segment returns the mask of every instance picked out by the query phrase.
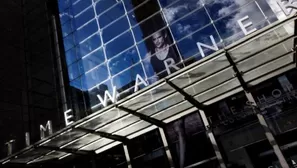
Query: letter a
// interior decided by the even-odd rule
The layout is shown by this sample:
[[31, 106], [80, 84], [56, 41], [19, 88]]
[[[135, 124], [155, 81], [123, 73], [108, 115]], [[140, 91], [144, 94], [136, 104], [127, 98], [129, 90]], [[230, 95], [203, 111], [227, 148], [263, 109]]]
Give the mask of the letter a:
[[138, 91], [139, 89], [139, 85], [143, 84], [144, 86], [148, 86], [148, 83], [146, 82], [145, 81], [138, 73], [136, 76], [135, 83], [134, 92]]

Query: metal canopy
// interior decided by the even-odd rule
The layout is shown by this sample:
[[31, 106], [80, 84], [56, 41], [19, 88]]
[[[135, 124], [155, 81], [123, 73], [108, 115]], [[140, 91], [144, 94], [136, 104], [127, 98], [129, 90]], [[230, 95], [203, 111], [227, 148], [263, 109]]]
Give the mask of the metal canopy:
[[165, 124], [185, 115], [203, 108], [208, 105], [244, 90], [248, 90], [252, 86], [256, 85], [266, 80], [296, 67], [294, 56], [295, 52], [294, 42], [296, 37], [293, 29], [296, 17], [292, 16], [284, 21], [277, 23], [246, 37], [240, 41], [217, 52], [169, 76], [165, 79], [161, 80], [150, 86], [120, 101], [115, 105], [111, 105], [85, 118], [74, 123], [51, 136], [7, 158], [1, 160], [1, 164], [23, 164], [42, 163], [46, 161], [62, 159], [70, 155], [95, 155], [121, 143], [125, 143], [130, 139], [140, 135], [148, 131], [157, 127], [163, 127]]

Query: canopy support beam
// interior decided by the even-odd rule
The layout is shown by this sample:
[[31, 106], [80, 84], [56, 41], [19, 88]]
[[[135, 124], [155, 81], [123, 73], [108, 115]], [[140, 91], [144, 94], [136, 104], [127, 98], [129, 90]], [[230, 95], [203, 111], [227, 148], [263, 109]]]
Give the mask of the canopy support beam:
[[78, 127], [74, 129], [77, 129], [81, 131], [93, 134], [98, 135], [105, 138], [113, 140], [122, 142], [123, 143], [127, 143], [128, 141], [129, 140], [125, 137], [121, 136], [108, 133], [94, 130], [92, 130], [80, 127]]
[[62, 148], [50, 146], [39, 146], [38, 148], [46, 149], [51, 150], [53, 150], [61, 152], [69, 153], [77, 155], [85, 155], [83, 156], [88, 155], [94, 155], [95, 153], [93, 152], [81, 150], [77, 150], [65, 148]]
[[164, 128], [166, 124], [163, 122], [152, 117], [139, 113], [133, 110], [129, 109], [125, 107], [116, 105], [115, 107], [119, 109], [120, 110], [124, 111], [135, 116], [139, 117], [140, 119], [152, 124], [162, 128]]
[[187, 100], [187, 101], [198, 109], [204, 110], [205, 109], [205, 105], [204, 105], [196, 100], [195, 98], [187, 93], [182, 89], [177, 86], [173, 83], [167, 79], [165, 80], [167, 84], [171, 86], [174, 90], [178, 92], [183, 96], [184, 96], [184, 99]]

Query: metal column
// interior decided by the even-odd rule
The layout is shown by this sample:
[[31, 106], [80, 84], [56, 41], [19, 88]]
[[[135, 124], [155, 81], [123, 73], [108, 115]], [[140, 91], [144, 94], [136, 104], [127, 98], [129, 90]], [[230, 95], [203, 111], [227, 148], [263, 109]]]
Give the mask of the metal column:
[[217, 158], [219, 162], [221, 168], [226, 168], [226, 166], [223, 159], [222, 155], [218, 147], [217, 142], [213, 133], [210, 125], [204, 111], [203, 110], [199, 110], [199, 113], [204, 125], [205, 126], [208, 137], [209, 137], [215, 152]]
[[275, 139], [264, 117], [260, 112], [258, 109], [257, 103], [252, 95], [249, 91], [249, 88], [247, 84], [244, 79], [243, 80], [242, 74], [239, 70], [236, 64], [229, 53], [227, 52], [229, 51], [225, 51], [226, 56], [231, 66], [232, 66], [236, 76], [241, 85], [241, 86], [245, 92], [245, 94], [248, 100], [251, 104], [250, 105], [252, 106], [253, 110], [257, 117], [259, 122], [264, 130], [265, 131], [265, 135], [272, 147], [282, 167], [283, 168], [289, 168], [289, 166], [283, 154], [280, 149], [280, 148]]
[[123, 147], [126, 159], [128, 168], [132, 168], [132, 166], [130, 157], [127, 145], [125, 144], [123, 144]]
[[259, 122], [263, 128], [265, 132], [265, 135], [272, 147], [282, 167], [283, 168], [289, 168], [289, 166], [282, 152], [273, 135], [269, 127], [268, 126], [267, 122], [264, 117], [260, 112], [258, 109], [257, 103], [256, 102], [253, 96], [250, 92], [245, 92], [245, 94], [248, 100], [251, 104], [253, 108], [253, 110], [257, 117], [259, 121]]
[[159, 130], [161, 137], [164, 147], [166, 154], [167, 157], [169, 162], [170, 168], [175, 168], [173, 160], [172, 155], [168, 146], [168, 143], [166, 138], [165, 133], [163, 128], [159, 128]]
[[222, 155], [219, 149], [214, 135], [212, 131], [211, 127], [203, 110], [205, 107], [204, 105], [199, 102], [190, 95], [170, 81], [168, 80], [166, 80], [166, 83], [169, 85], [183, 96], [184, 96], [185, 101], [186, 100], [195, 107], [199, 110], [199, 114], [201, 118], [206, 129], [208, 135], [211, 141], [213, 147], [215, 151], [215, 153], [220, 165], [220, 168], [226, 168], [226, 166], [222, 157]]

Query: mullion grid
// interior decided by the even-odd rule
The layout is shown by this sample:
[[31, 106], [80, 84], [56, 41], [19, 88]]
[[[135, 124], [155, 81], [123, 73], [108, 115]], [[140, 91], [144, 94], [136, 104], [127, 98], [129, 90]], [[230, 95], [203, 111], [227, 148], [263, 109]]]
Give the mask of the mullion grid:
[[[174, 43], [173, 44], [175, 44], [177, 42], [173, 36]], [[130, 30], [132, 31], [132, 27], [131, 24], [129, 25], [130, 26]], [[139, 50], [137, 45], [135, 44], [135, 47]], [[106, 59], [108, 58], [106, 57], [106, 52], [104, 54]], [[210, 23], [213, 24], [214, 27], [216, 28], [216, 26], [213, 23]], [[97, 19], [98, 27], [99, 27], [99, 24]], [[211, 20], [213, 21], [212, 18], [209, 16]], [[219, 32], [217, 31], [218, 35], [220, 35]], [[103, 40], [102, 40], [102, 36], [101, 36], [101, 40], [103, 42]], [[100, 34], [102, 34], [102, 32], [100, 31]], [[180, 21], [182, 18], [179, 18]], [[127, 15], [127, 11], [126, 11], [126, 15]], [[168, 26], [168, 22], [166, 26]], [[206, 11], [208, 10], [205, 8]], [[130, 18], [127, 16], [127, 18]], [[261, 9], [258, 5], [259, 8]], [[221, 18], [217, 19], [218, 20]], [[174, 1], [177, 2], [177, 1]], [[253, 1], [256, 2], [256, 1]], [[242, 7], [239, 7], [242, 8]], [[177, 40], [180, 41], [180, 40]], [[144, 71], [145, 71], [145, 68]], [[94, 7], [95, 8], [95, 6]], [[94, 4], [93, 4], [94, 5]], [[159, 12], [159, 11], [158, 11]], [[97, 16], [97, 15], [96, 15]], [[97, 18], [98, 18], [98, 17]], [[167, 27], [166, 28], [167, 28]], [[170, 29], [170, 28], [169, 28]], [[217, 29], [216, 29], [217, 30]], [[135, 40], [135, 39], [134, 39]], [[143, 40], [144, 41], [144, 40]], [[142, 42], [142, 41], [141, 42]], [[103, 43], [102, 43], [103, 44]], [[105, 50], [104, 50], [105, 51]], [[139, 55], [140, 56], [140, 55]], [[109, 65], [108, 65], [109, 66]], [[109, 75], [110, 75], [110, 74]]]
[[[128, 19], [130, 29], [129, 29], [123, 32], [125, 33], [131, 31], [134, 39], [135, 43], [134, 45], [128, 48], [109, 59], [107, 59], [107, 57], [105, 47], [103, 47], [104, 54], [106, 61], [106, 65], [108, 68], [108, 72], [109, 78], [97, 85], [99, 85], [107, 80], [111, 80], [112, 87], [113, 85], [114, 87], [114, 83], [112, 79], [112, 78], [122, 73], [135, 65], [133, 65], [124, 69], [120, 72], [112, 76], [110, 69], [109, 61], [114, 58], [121, 55], [124, 52], [134, 47], [137, 49], [138, 54], [139, 58], [141, 58], [140, 54], [139, 53], [139, 49], [138, 44], [142, 43], [143, 42], [152, 36], [152, 35], [149, 36], [138, 42], [136, 42], [135, 36], [133, 31], [132, 29], [142, 23], [139, 23], [133, 26], [131, 25], [130, 20], [128, 16], [128, 12], [125, 8], [125, 15]], [[182, 38], [176, 41], [174, 37], [173, 38], [173, 44], [170, 45], [170, 47], [181, 41], [187, 37], [199, 31], [208, 26], [212, 25], [215, 29], [221, 40], [222, 41], [223, 41], [214, 23], [215, 22], [225, 17], [227, 17], [226, 16], [213, 20], [209, 14], [209, 13], [207, 9], [203, 4], [202, 8], [204, 8], [208, 14], [209, 18], [211, 19], [211, 23], [210, 23], [202, 28], [201, 28]], [[110, 43], [108, 42], [104, 44], [103, 42], [102, 35], [102, 30], [99, 25], [98, 16], [96, 12], [95, 5], [97, 4], [94, 2], [92, 3], [95, 13], [100, 34], [101, 42], [103, 46], [105, 46]], [[167, 28], [171, 30], [169, 26], [188, 16], [196, 11], [201, 9], [201, 8], [197, 8], [186, 15], [169, 24], [167, 20], [167, 25], [159, 30], [159, 31], [163, 29], [167, 29]], [[157, 14], [165, 15], [163, 14], [162, 9], [153, 14], [141, 22], [143, 22], [151, 18]], [[143, 65], [143, 60], [139, 59], [146, 77], [146, 81], [148, 78], [146, 70]], [[96, 69], [96, 68], [102, 64], [95, 66], [92, 70], [88, 70], [88, 73], [89, 72]], [[169, 6], [178, 2], [180, 2], [177, 0], [168, 5]], [[236, 10], [239, 10], [249, 3], [242, 6], [241, 6]], [[118, 2], [112, 6], [113, 7], [122, 2], [120, 1]], [[136, 7], [138, 8], [146, 3], [143, 3], [139, 5]], [[101, 13], [103, 13], [111, 9], [111, 7], [109, 8]], [[121, 35], [121, 34], [113, 38], [115, 39]], [[251, 2], [250, 3], [254, 3], [257, 1], [255, 0]], [[158, 2], [159, 6], [161, 7], [161, 5], [159, 1]], [[133, 9], [129, 11], [129, 12], [133, 12]], [[82, 73], [81, 75], [76, 78], [81, 77]], [[97, 34], [95, 33], [90, 36]], [[104, 27], [108, 27], [108, 25]], [[198, 53], [194, 55], [194, 56], [198, 54]], [[123, 4], [124, 7], [126, 6]], [[93, 86], [91, 89], [94, 88]]]

